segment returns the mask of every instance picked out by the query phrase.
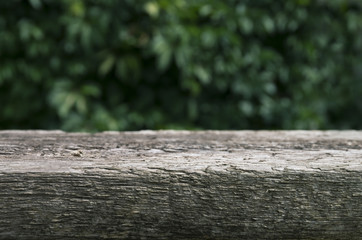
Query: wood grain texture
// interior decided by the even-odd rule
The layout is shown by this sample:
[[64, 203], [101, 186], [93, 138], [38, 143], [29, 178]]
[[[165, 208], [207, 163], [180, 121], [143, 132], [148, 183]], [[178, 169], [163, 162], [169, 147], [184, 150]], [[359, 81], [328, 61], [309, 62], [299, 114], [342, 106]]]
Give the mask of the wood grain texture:
[[177, 131], [108, 132], [95, 134], [75, 133], [66, 133], [59, 131], [0, 131], [0, 239], [362, 239], [362, 132], [358, 131], [203, 131], [197, 132]]

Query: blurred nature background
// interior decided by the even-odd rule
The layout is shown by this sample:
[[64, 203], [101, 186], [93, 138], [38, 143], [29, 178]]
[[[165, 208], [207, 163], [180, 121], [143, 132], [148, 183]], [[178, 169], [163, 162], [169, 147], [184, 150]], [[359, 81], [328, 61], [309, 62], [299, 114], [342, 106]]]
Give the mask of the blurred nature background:
[[256, 0], [136, 0], [12, 0], [0, 2], [0, 129], [62, 129], [68, 131], [134, 130], [145, 129], [362, 129], [362, 0], [290, 0], [286, 1]]

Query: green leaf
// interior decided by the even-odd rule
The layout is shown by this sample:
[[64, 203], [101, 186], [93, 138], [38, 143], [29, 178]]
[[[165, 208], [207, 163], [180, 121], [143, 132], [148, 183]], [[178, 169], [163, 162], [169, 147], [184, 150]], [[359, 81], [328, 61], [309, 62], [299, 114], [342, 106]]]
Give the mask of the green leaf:
[[145, 11], [151, 16], [151, 17], [156, 18], [159, 16], [160, 9], [158, 4], [156, 3], [158, 2], [150, 1], [152, 2], [147, 2], [144, 6]]
[[158, 56], [158, 68], [163, 71], [164, 70], [168, 67], [171, 61], [172, 53], [171, 48], [164, 37], [162, 35], [159, 34], [154, 38], [153, 43], [153, 48], [155, 52]]
[[82, 86], [81, 91], [82, 95], [86, 96], [90, 96], [97, 97], [101, 94], [100, 90], [97, 86], [89, 84], [87, 84]]
[[105, 75], [109, 73], [112, 69], [114, 65], [116, 58], [112, 55], [108, 55], [108, 57], [106, 57], [106, 58], [101, 64], [99, 68], [99, 72], [101, 75]]
[[42, 7], [42, 3], [41, 0], [29, 0], [30, 3], [34, 9], [40, 9]]
[[194, 72], [196, 76], [203, 84], [207, 84], [210, 83], [210, 76], [206, 69], [201, 66], [197, 66], [194, 68]]

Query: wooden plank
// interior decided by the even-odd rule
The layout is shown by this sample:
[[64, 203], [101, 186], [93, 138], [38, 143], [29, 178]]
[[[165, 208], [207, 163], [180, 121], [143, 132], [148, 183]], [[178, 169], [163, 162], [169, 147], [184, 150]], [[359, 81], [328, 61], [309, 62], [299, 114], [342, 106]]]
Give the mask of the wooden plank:
[[59, 131], [0, 131], [0, 239], [68, 239], [72, 238], [87, 239], [362, 239], [362, 131], [160, 131], [85, 133], [66, 133]]

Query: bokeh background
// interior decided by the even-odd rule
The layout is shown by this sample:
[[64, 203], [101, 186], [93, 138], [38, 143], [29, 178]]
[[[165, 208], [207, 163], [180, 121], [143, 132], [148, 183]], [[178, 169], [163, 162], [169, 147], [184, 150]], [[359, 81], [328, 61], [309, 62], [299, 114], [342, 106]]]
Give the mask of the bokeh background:
[[0, 2], [0, 129], [62, 129], [68, 131], [86, 131], [160, 129], [361, 129], [362, 123], [362, 0], [290, 0], [286, 1], [256, 0], [136, 0], [12, 0]]

